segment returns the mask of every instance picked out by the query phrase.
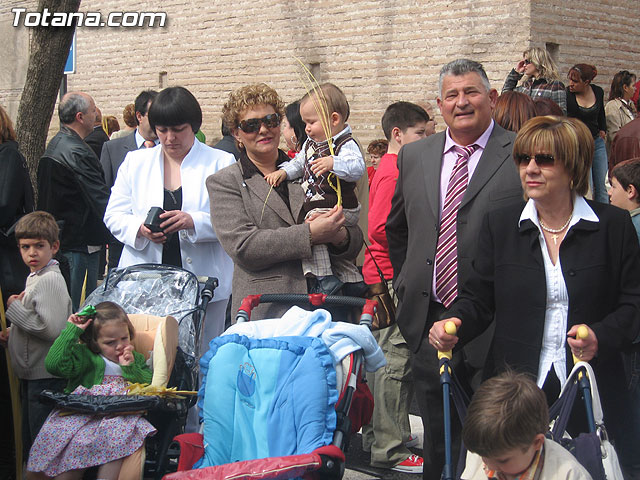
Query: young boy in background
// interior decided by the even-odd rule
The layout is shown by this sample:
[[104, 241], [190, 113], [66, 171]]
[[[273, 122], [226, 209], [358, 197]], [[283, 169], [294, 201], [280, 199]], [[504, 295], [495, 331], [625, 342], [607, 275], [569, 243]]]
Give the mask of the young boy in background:
[[[345, 95], [338, 87], [330, 83], [324, 83], [301, 99], [300, 104], [300, 113], [303, 121], [306, 125], [307, 138], [300, 153], [293, 159], [280, 165], [280, 169], [264, 177], [270, 185], [276, 186], [286, 178], [293, 180], [301, 178], [305, 196], [303, 210], [304, 216], [299, 221], [311, 219], [316, 215], [331, 210], [338, 202], [338, 178], [340, 182], [340, 190], [345, 220], [348, 227], [358, 224], [360, 208], [355, 189], [357, 181], [364, 175], [366, 167], [360, 148], [352, 136], [351, 129], [347, 123], [350, 112], [349, 105]], [[355, 264], [341, 259], [332, 258], [329, 249], [326, 245], [312, 245], [312, 260], [303, 260], [303, 270], [306, 278], [315, 278], [315, 283], [310, 290], [311, 293], [333, 294], [339, 290], [344, 283], [357, 283], [363, 280]], [[328, 124], [325, 125], [318, 108], [325, 103], [328, 114]], [[329, 129], [333, 148], [333, 155], [331, 155], [325, 128]]]
[[590, 480], [591, 476], [569, 451], [554, 441], [545, 437], [549, 427], [549, 417], [546, 396], [537, 386], [534, 381], [524, 374], [507, 372], [483, 382], [475, 393], [469, 406], [462, 432], [463, 440], [468, 451], [465, 469], [461, 477], [464, 480], [485, 480], [489, 479], [508, 480], [525, 479], [548, 480]]
[[611, 187], [608, 192], [611, 204], [618, 207], [629, 211], [640, 241], [640, 158], [625, 160], [615, 165], [610, 175], [611, 183]]
[[25, 291], [17, 295], [11, 295], [7, 300], [6, 318], [12, 323], [6, 334], [0, 334], [0, 342], [9, 349], [13, 371], [21, 381], [22, 413], [22, 425], [24, 452], [29, 452], [32, 443], [53, 407], [41, 403], [39, 399], [40, 392], [45, 389], [63, 391], [66, 382], [49, 374], [45, 368], [44, 361], [49, 349], [64, 327], [72, 311], [71, 301], [66, 284], [56, 261], [53, 257], [59, 249], [59, 230], [53, 216], [46, 212], [36, 211], [26, 215], [19, 220], [15, 229], [15, 235], [22, 258], [31, 271], [26, 281]]
[[[423, 458], [414, 454], [407, 448], [415, 445], [417, 438], [411, 436], [408, 413], [413, 393], [409, 349], [396, 324], [384, 329], [373, 332], [389, 363], [386, 368], [367, 374], [367, 380], [374, 396], [374, 410], [371, 424], [363, 428], [363, 447], [371, 452], [371, 465], [380, 468], [386, 468], [407, 473], [423, 473]], [[388, 151], [381, 159], [370, 188], [368, 221], [369, 225], [368, 238], [370, 246], [365, 255], [363, 270], [365, 283], [370, 286], [383, 282], [378, 271], [379, 266], [395, 304], [398, 304], [392, 286], [393, 270], [390, 262], [385, 227], [398, 177], [397, 156], [403, 145], [425, 138], [429, 117], [422, 107], [409, 102], [395, 102], [387, 108], [382, 118], [382, 127], [388, 142]]]

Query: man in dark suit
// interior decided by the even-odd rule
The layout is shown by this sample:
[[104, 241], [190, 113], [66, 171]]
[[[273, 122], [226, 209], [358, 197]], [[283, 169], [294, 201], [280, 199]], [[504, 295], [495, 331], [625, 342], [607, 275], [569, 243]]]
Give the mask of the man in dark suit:
[[232, 154], [235, 156], [236, 160], [240, 158], [240, 153], [236, 144], [236, 141], [232, 134], [230, 129], [225, 125], [223, 120], [221, 127], [221, 132], [223, 136], [221, 140], [212, 147]]
[[99, 108], [96, 107], [96, 119], [93, 127], [93, 131], [83, 139], [87, 143], [96, 154], [97, 157], [100, 158], [102, 149], [104, 144], [110, 139], [102, 127], [102, 114]]
[[[457, 294], [457, 284], [464, 282], [469, 275], [477, 237], [485, 213], [490, 209], [523, 199], [519, 176], [511, 157], [514, 135], [493, 122], [491, 115], [498, 95], [491, 87], [482, 65], [474, 61], [464, 59], [445, 64], [440, 73], [440, 97], [437, 102], [448, 130], [402, 147], [398, 158], [399, 176], [386, 227], [390, 258], [394, 273], [394, 286], [399, 299], [397, 318], [398, 325], [411, 351], [411, 365], [424, 428], [424, 479], [440, 479], [444, 460], [443, 406], [439, 380], [437, 352], [428, 342], [428, 329], [446, 310]], [[454, 464], [460, 437], [460, 424], [453, 422]], [[459, 353], [453, 359], [454, 368], [464, 377], [464, 362]]]
[[[147, 90], [140, 93], [135, 100], [134, 104], [137, 127], [135, 131], [129, 135], [108, 141], [104, 144], [100, 158], [100, 162], [102, 166], [107, 186], [111, 188], [115, 181], [118, 169], [129, 152], [141, 148], [154, 147], [157, 143], [157, 137], [154, 130], [150, 127], [147, 114], [150, 106], [157, 93], [155, 90]], [[108, 265], [109, 269], [116, 268], [118, 265], [123, 247], [124, 246], [113, 237], [109, 243], [109, 254]]]

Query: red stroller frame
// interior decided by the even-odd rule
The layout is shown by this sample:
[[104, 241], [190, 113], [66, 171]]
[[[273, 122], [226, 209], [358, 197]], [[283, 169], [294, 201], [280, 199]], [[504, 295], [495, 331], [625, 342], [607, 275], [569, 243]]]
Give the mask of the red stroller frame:
[[[362, 373], [363, 357], [361, 352], [354, 352], [343, 360], [343, 365], [347, 364], [342, 387], [336, 405], [337, 421], [332, 444], [318, 449], [308, 454], [250, 460], [223, 465], [173, 473], [165, 476], [165, 480], [228, 479], [273, 479], [303, 477], [338, 479], [343, 477], [345, 466], [344, 452], [347, 447], [352, 424], [349, 414], [358, 379]], [[262, 303], [310, 304], [313, 308], [325, 305], [334, 305], [361, 308], [360, 324], [371, 326], [377, 303], [375, 300], [367, 300], [355, 297], [329, 296], [322, 294], [266, 294], [248, 296], [243, 300], [236, 317], [237, 322], [249, 321], [252, 309]], [[182, 436], [176, 437], [176, 441], [182, 445], [193, 441], [193, 433], [190, 437]], [[181, 463], [178, 468], [191, 468], [191, 465], [183, 465], [181, 456]]]

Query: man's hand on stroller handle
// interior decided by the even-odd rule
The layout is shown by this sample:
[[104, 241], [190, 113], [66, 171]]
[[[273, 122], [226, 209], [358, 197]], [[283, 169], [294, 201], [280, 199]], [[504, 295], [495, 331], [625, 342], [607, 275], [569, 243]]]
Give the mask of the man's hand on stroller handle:
[[429, 332], [429, 343], [440, 352], [451, 351], [458, 341], [458, 337], [454, 334], [449, 334], [445, 329], [446, 322], [452, 322], [458, 330], [463, 322], [458, 317], [452, 317], [434, 323]]

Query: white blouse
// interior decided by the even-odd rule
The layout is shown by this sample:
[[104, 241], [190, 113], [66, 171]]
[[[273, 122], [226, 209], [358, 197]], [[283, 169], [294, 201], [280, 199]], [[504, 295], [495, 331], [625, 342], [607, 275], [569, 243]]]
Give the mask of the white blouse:
[[[537, 384], [541, 389], [552, 366], [557, 377], [563, 385], [567, 377], [566, 353], [565, 346], [568, 328], [569, 298], [561, 267], [560, 251], [556, 264], [553, 264], [549, 255], [543, 232], [540, 226], [538, 215], [534, 201], [530, 199], [525, 206], [520, 218], [519, 223], [527, 219], [532, 221], [539, 230], [539, 240], [544, 263], [546, 286], [546, 304], [543, 339], [541, 348], [537, 378]], [[574, 207], [572, 217], [567, 232], [582, 219], [598, 223], [598, 218], [584, 198], [577, 195], [574, 199]]]

